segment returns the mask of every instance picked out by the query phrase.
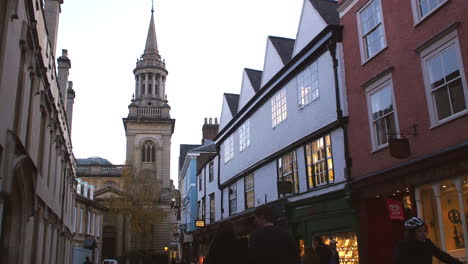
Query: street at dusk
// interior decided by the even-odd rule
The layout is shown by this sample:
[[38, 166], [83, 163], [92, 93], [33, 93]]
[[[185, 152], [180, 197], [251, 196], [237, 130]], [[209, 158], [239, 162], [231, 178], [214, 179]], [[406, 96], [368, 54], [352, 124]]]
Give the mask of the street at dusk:
[[459, 0], [240, 0], [230, 3], [217, 0], [184, 1], [0, 0], [0, 264], [468, 264], [468, 88], [466, 79], [468, 63], [468, 2]]

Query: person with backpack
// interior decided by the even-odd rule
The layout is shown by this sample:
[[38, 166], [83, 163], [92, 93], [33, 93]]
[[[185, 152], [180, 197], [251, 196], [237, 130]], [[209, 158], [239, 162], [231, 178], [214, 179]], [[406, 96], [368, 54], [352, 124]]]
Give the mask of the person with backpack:
[[394, 264], [432, 264], [432, 258], [434, 257], [446, 264], [462, 264], [462, 262], [438, 248], [431, 240], [427, 238], [427, 229], [423, 219], [417, 217], [413, 217], [405, 222], [404, 226], [406, 230], [405, 233], [405, 239], [399, 242], [396, 247], [394, 257]]

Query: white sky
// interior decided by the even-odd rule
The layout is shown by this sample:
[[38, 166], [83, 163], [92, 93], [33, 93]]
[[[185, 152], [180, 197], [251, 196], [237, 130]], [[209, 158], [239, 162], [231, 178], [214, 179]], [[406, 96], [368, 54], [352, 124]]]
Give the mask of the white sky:
[[[263, 69], [267, 35], [295, 38], [303, 0], [237, 0], [233, 1], [219, 0], [155, 0], [155, 23], [159, 52], [166, 61], [166, 68], [169, 73], [166, 84], [166, 91], [171, 108], [171, 117], [176, 119], [175, 131], [172, 138], [171, 157], [171, 176], [177, 188], [179, 144], [201, 144], [201, 129], [205, 117], [220, 117], [223, 93], [240, 93], [243, 68]], [[57, 57], [61, 55], [61, 49], [68, 49], [72, 65], [69, 80], [73, 81], [76, 94], [73, 115], [72, 139], [76, 158], [99, 156], [107, 159], [114, 164], [124, 164], [126, 141], [122, 118], [127, 116], [129, 103], [134, 92], [134, 78], [133, 71], [137, 59], [143, 52], [150, 20], [151, 0], [65, 0], [62, 6], [58, 36]]]

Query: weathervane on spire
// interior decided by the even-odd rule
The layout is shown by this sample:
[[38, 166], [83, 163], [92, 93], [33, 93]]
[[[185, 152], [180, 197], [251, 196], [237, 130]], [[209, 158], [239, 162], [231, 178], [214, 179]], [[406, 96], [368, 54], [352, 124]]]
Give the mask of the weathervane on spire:
[[151, 11], [153, 14], [154, 10], [154, 0], [152, 0], [152, 7]]

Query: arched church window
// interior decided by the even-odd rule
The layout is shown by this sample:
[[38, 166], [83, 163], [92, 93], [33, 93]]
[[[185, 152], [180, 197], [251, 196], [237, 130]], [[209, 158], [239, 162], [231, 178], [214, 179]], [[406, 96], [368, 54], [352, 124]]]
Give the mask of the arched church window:
[[145, 141], [142, 146], [142, 162], [155, 162], [155, 144], [151, 141], [147, 140], [149, 141]]

